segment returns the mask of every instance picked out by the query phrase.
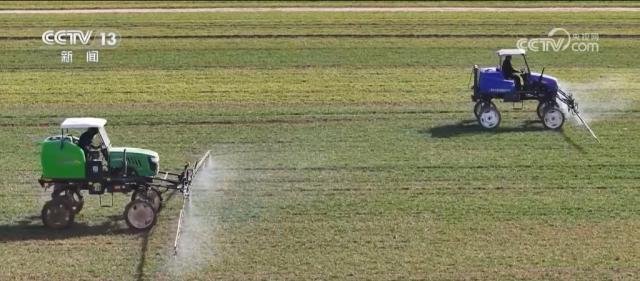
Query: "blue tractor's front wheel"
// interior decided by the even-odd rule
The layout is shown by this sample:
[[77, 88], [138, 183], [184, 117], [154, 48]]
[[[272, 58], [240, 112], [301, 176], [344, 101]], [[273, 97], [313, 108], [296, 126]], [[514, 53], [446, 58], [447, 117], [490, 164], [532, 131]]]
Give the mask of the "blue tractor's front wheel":
[[551, 106], [552, 107], [556, 107], [558, 106], [556, 102], [552, 101], [540, 101], [537, 107], [536, 112], [541, 121], [542, 119], [543, 121], [543, 116], [547, 108]]
[[559, 130], [563, 125], [565, 120], [565, 116], [558, 106], [546, 106], [542, 115], [542, 121], [544, 126], [549, 129], [555, 130]]

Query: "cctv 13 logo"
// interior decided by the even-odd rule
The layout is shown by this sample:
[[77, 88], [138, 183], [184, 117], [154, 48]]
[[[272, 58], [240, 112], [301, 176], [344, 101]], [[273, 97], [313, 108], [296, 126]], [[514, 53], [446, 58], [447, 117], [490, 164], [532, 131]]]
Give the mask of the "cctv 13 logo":
[[86, 31], [78, 30], [47, 30], [42, 35], [42, 41], [47, 45], [59, 45], [63, 46], [78, 45], [90, 45], [91, 43], [92, 35], [94, 40], [99, 40], [98, 42], [101, 47], [113, 47], [117, 46], [120, 40], [120, 36], [115, 32], [99, 32], [93, 37], [94, 31], [90, 30]]

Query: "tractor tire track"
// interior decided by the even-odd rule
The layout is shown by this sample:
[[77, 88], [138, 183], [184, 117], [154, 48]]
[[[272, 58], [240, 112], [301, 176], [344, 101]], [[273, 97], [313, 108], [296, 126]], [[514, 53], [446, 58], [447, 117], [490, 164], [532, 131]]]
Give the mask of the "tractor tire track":
[[146, 13], [254, 13], [275, 12], [288, 13], [343, 12], [353, 13], [372, 12], [401, 13], [412, 13], [467, 12], [503, 13], [552, 12], [640, 12], [640, 7], [528, 7], [501, 7], [497, 6], [495, 7], [262, 7], [208, 8], [116, 8], [95, 9], [93, 8], [87, 9], [14, 9], [0, 10], [0, 14], [113, 14]]
[[[431, 110], [397, 111], [353, 112], [317, 115], [312, 114], [306, 115], [275, 114], [256, 119], [244, 119], [238, 115], [211, 115], [203, 116], [201, 120], [172, 120], [169, 125], [176, 126], [226, 125], [259, 125], [282, 124], [303, 124], [326, 123], [353, 122], [367, 121], [374, 117], [379, 121], [388, 120], [394, 120], [400, 117], [409, 118], [413, 118], [418, 115], [462, 114], [468, 113], [468, 109], [460, 110], [452, 109], [450, 110]], [[59, 120], [53, 120], [54, 119], [64, 118], [64, 116], [50, 115], [36, 115], [27, 119], [18, 119], [17, 116], [10, 116], [0, 116], [0, 128], [36, 127], [45, 128], [58, 125]], [[117, 121], [110, 124], [117, 126], [144, 126], [167, 125], [167, 123], [162, 121], [138, 121], [134, 122], [122, 121]], [[603, 114], [623, 114], [627, 117], [635, 116], [640, 114], [640, 110], [631, 110], [623, 111], [607, 110], [597, 112]], [[112, 119], [118, 119], [130, 116], [127, 114], [103, 115]], [[145, 114], [141, 114], [136, 116], [157, 118], [162, 115]], [[51, 118], [52, 120], [44, 121], [37, 119]], [[528, 114], [534, 111], [524, 111], [523, 114]], [[468, 121], [472, 123], [476, 121], [475, 120]]]
[[[365, 39], [390, 38], [423, 38], [427, 39], [432, 38], [460, 38], [464, 39], [483, 38], [533, 38], [540, 37], [540, 34], [443, 34], [389, 34], [386, 33], [382, 34], [232, 34], [224, 35], [226, 34], [182, 35], [159, 35], [137, 36], [120, 36], [124, 39], [149, 40], [156, 39], [313, 39], [342, 38]], [[0, 41], [17, 41], [42, 40], [41, 36], [0, 36]], [[633, 39], [640, 38], [640, 34], [600, 34], [599, 38], [616, 39]]]

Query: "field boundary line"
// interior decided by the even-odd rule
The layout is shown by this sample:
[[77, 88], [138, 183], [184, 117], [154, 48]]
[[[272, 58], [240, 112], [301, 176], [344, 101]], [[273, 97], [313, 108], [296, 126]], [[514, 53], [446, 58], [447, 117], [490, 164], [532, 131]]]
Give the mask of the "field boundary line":
[[[330, 34], [326, 34], [221, 34], [167, 35], [130, 35], [120, 36], [120, 38], [127, 39], [138, 39], [142, 40], [147, 39], [285, 39], [308, 38], [340, 38], [363, 39], [392, 38], [409, 39], [414, 38], [418, 39], [423, 38], [467, 38], [471, 39], [478, 38], [536, 38], [545, 34], [449, 34]], [[0, 36], [0, 41], [42, 40], [42, 36]], [[640, 34], [600, 34], [598, 38], [623, 39], [627, 39], [640, 38]]]
[[114, 13], [245, 13], [268, 12], [378, 12], [493, 12], [491, 13], [500, 12], [597, 12], [601, 11], [610, 12], [640, 12], [640, 7], [268, 7], [258, 8], [244, 7], [242, 8], [137, 8], [115, 9], [113, 8], [105, 9], [10, 9], [0, 10], [0, 14], [91, 14]]

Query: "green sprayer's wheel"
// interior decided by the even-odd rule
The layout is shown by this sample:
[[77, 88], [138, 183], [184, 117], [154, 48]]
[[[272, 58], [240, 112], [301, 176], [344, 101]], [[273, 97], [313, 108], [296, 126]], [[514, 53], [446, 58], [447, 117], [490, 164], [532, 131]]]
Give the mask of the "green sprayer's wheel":
[[69, 201], [73, 210], [75, 214], [79, 213], [82, 209], [84, 204], [84, 201], [82, 196], [78, 190], [72, 189], [54, 189], [54, 190], [52, 194], [52, 199], [55, 199], [60, 197], [64, 198]]
[[147, 189], [139, 189], [134, 191], [131, 198], [131, 201], [138, 199], [142, 200], [147, 201], [151, 204], [156, 212], [157, 212], [161, 209], [163, 199], [159, 190], [155, 188], [149, 188]]
[[142, 231], [151, 229], [155, 224], [157, 219], [156, 212], [153, 207], [148, 201], [144, 200], [137, 199], [130, 202], [126, 207], [124, 213], [125, 220], [128, 226], [133, 230]]
[[44, 224], [46, 226], [53, 229], [61, 229], [69, 227], [73, 223], [75, 214], [69, 200], [63, 197], [59, 197], [45, 203], [41, 212], [41, 217]]

